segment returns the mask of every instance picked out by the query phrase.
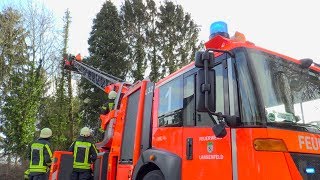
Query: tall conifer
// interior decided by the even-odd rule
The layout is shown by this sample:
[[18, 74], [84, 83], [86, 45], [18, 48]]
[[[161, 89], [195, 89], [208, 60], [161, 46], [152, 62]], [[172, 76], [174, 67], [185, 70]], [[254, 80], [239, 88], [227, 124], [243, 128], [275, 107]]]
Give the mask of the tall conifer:
[[[122, 79], [126, 78], [128, 70], [128, 62], [125, 58], [127, 49], [127, 45], [124, 40], [121, 26], [121, 22], [118, 14], [117, 9], [114, 4], [110, 1], [106, 1], [103, 5], [100, 11], [97, 15], [93, 22], [93, 25], [89, 40], [88, 39], [90, 57], [86, 58], [84, 62], [105, 72], [109, 74], [113, 75]], [[97, 130], [100, 126], [100, 122], [99, 118], [100, 108], [107, 99], [107, 95], [100, 89], [96, 87], [89, 82], [85, 79], [82, 79], [80, 85], [81, 90], [80, 97], [83, 101], [81, 108], [83, 121], [84, 125], [88, 125]]]

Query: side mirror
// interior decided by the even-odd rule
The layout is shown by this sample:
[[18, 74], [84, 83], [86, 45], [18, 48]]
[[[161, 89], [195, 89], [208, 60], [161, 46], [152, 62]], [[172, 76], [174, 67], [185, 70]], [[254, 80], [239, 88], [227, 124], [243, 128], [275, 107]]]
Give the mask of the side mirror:
[[226, 123], [222, 122], [221, 123], [214, 125], [212, 129], [214, 133], [217, 138], [222, 138], [226, 136], [227, 134], [227, 132], [225, 128], [225, 124]]
[[228, 53], [231, 57], [235, 57], [233, 53], [229, 51], [217, 49], [207, 49], [206, 51], [202, 51], [196, 52], [195, 59], [195, 66], [200, 68], [197, 73], [196, 80], [196, 110], [199, 112], [208, 112], [209, 114], [216, 115], [219, 121], [218, 124], [214, 125], [212, 129], [216, 137], [222, 138], [226, 136], [227, 132], [225, 128], [226, 124], [222, 121], [222, 118], [225, 118], [227, 123], [233, 126], [237, 124], [237, 116], [232, 116], [224, 115], [220, 112], [216, 113], [216, 85], [215, 72], [212, 68], [214, 67], [215, 63], [214, 52], [219, 52]]
[[210, 69], [214, 67], [214, 56], [213, 52], [201, 51], [197, 51], [195, 55], [195, 66], [199, 68], [204, 68], [204, 61], [208, 61], [208, 68]]
[[[199, 69], [197, 73], [196, 80], [197, 85], [196, 88], [196, 110], [199, 112], [215, 112], [216, 110], [216, 106], [215, 102], [216, 96], [215, 74], [215, 71], [212, 69], [208, 70], [207, 76], [208, 76], [207, 80], [209, 81], [206, 83], [205, 82], [205, 70], [203, 69]], [[208, 96], [209, 97], [205, 98], [205, 94], [206, 90], [208, 92]], [[206, 108], [206, 104], [207, 102], [207, 106]]]

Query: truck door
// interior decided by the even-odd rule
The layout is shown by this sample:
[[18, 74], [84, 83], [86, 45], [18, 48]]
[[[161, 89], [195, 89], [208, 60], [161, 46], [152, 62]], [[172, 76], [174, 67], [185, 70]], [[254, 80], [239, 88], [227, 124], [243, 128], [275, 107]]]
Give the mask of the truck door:
[[[182, 179], [188, 179], [192, 180], [199, 179], [232, 179], [231, 137], [230, 132], [231, 134], [230, 128], [227, 128], [227, 135], [223, 138], [216, 138], [213, 133], [212, 128], [214, 124], [213, 119], [217, 122], [217, 117], [211, 116], [207, 113], [196, 112], [195, 104], [196, 100], [195, 98], [196, 78], [196, 71], [184, 74], [183, 85], [184, 83], [183, 118], [184, 123], [183, 134], [183, 141], [184, 151], [182, 157]], [[221, 62], [214, 67], [216, 79], [216, 112], [220, 112], [223, 114], [229, 114], [228, 74], [226, 55], [222, 55], [215, 60]]]
[[127, 102], [126, 105], [126, 110], [124, 120], [124, 128], [122, 136], [121, 148], [118, 168], [117, 175], [117, 179], [130, 179], [132, 172], [133, 168], [136, 164], [142, 152], [151, 147], [150, 141], [151, 133], [151, 113], [153, 93], [154, 83], [144, 80], [131, 89], [123, 99]]
[[141, 94], [141, 89], [139, 86], [138, 88], [134, 88], [134, 92], [129, 92], [128, 95], [123, 98], [124, 102], [125, 100], [127, 101], [126, 106], [126, 110], [124, 118], [124, 128], [123, 130], [120, 154], [119, 163], [117, 171], [117, 179], [127, 179], [131, 176], [131, 172], [133, 168], [134, 148], [135, 136], [137, 128], [136, 125], [138, 114], [139, 109], [138, 109], [140, 101], [139, 100], [142, 93]]

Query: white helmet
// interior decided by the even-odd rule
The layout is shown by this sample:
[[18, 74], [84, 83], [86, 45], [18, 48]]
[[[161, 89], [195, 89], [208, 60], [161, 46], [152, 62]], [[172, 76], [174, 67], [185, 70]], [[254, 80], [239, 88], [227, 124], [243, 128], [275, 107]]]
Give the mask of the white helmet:
[[117, 95], [117, 92], [113, 91], [110, 91], [108, 95], [108, 98], [111, 99], [115, 99]]
[[48, 138], [52, 136], [52, 130], [48, 128], [43, 128], [40, 133], [40, 138]]
[[91, 134], [91, 130], [87, 127], [83, 127], [80, 131], [80, 136], [89, 137]]

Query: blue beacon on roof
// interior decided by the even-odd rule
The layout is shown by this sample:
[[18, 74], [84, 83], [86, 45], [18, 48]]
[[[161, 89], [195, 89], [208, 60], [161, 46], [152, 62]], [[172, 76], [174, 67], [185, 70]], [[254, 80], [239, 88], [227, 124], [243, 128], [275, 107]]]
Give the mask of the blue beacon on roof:
[[209, 39], [212, 39], [214, 36], [219, 35], [223, 36], [224, 37], [229, 38], [228, 29], [227, 24], [225, 22], [221, 21], [217, 21], [217, 22], [212, 23], [210, 27], [210, 34]]

